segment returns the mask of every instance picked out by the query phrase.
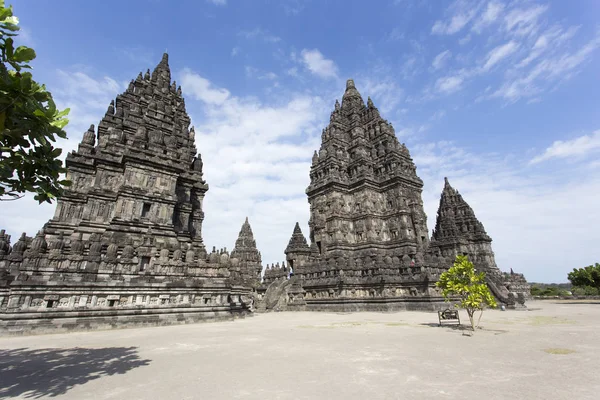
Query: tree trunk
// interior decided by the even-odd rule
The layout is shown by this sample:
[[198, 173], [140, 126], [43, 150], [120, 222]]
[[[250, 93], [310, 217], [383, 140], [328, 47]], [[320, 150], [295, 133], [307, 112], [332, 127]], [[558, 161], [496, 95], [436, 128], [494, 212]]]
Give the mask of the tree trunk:
[[475, 332], [475, 327], [474, 314], [474, 310], [470, 309], [467, 309], [467, 311], [471, 325], [473, 332]]
[[477, 322], [477, 327], [479, 327], [481, 318], [483, 313], [483, 308], [479, 311], [481, 311], [480, 314], [480, 315]]

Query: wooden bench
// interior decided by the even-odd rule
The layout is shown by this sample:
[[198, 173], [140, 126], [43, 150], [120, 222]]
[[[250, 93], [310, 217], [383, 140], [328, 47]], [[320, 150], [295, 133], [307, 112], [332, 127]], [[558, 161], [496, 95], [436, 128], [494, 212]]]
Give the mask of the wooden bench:
[[445, 323], [455, 323], [459, 325], [460, 325], [460, 321], [459, 312], [458, 310], [446, 309], [442, 311], [438, 311], [439, 325], [442, 326], [444, 322]]

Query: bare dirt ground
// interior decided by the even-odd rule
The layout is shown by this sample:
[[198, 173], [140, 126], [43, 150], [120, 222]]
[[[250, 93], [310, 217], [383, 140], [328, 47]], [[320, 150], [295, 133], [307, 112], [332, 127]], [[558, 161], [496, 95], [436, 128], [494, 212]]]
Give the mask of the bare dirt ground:
[[[483, 329], [470, 338], [462, 330], [437, 326], [437, 314], [413, 312], [383, 313], [269, 313], [234, 321], [163, 327], [8, 338], [0, 338], [0, 398], [121, 399], [420, 399], [441, 398], [456, 399], [598, 399], [600, 391], [600, 303], [539, 301], [529, 303], [529, 311], [487, 311], [482, 318]], [[463, 325], [468, 323], [467, 314], [461, 311]]]

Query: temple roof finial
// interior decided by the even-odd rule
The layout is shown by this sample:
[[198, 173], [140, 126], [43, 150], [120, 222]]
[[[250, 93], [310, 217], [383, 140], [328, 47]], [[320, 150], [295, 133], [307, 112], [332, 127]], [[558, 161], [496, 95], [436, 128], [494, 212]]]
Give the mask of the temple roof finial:
[[346, 89], [344, 94], [342, 98], [342, 107], [346, 106], [347, 107], [352, 105], [356, 106], [364, 107], [364, 103], [362, 98], [356, 87], [353, 79], [348, 79], [346, 83]]
[[152, 79], [155, 80], [154, 76], [158, 77], [158, 73], [160, 72], [164, 79], [168, 81], [170, 85], [171, 75], [169, 64], [168, 61], [168, 54], [164, 53], [161, 60], [157, 65], [154, 70], [152, 74]]

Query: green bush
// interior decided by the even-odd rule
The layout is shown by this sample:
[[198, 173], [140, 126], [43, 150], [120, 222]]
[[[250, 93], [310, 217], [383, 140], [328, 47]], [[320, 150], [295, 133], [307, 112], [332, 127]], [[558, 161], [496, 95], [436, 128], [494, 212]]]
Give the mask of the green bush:
[[572, 290], [573, 295], [582, 296], [589, 296], [600, 295], [600, 291], [597, 289], [593, 287], [589, 286], [584, 286], [586, 287], [577, 287]]
[[553, 297], [560, 296], [558, 297], [564, 296], [568, 296], [570, 295], [569, 291], [560, 288], [555, 286], [544, 287], [544, 288], [537, 286], [533, 286], [530, 292], [532, 296]]

